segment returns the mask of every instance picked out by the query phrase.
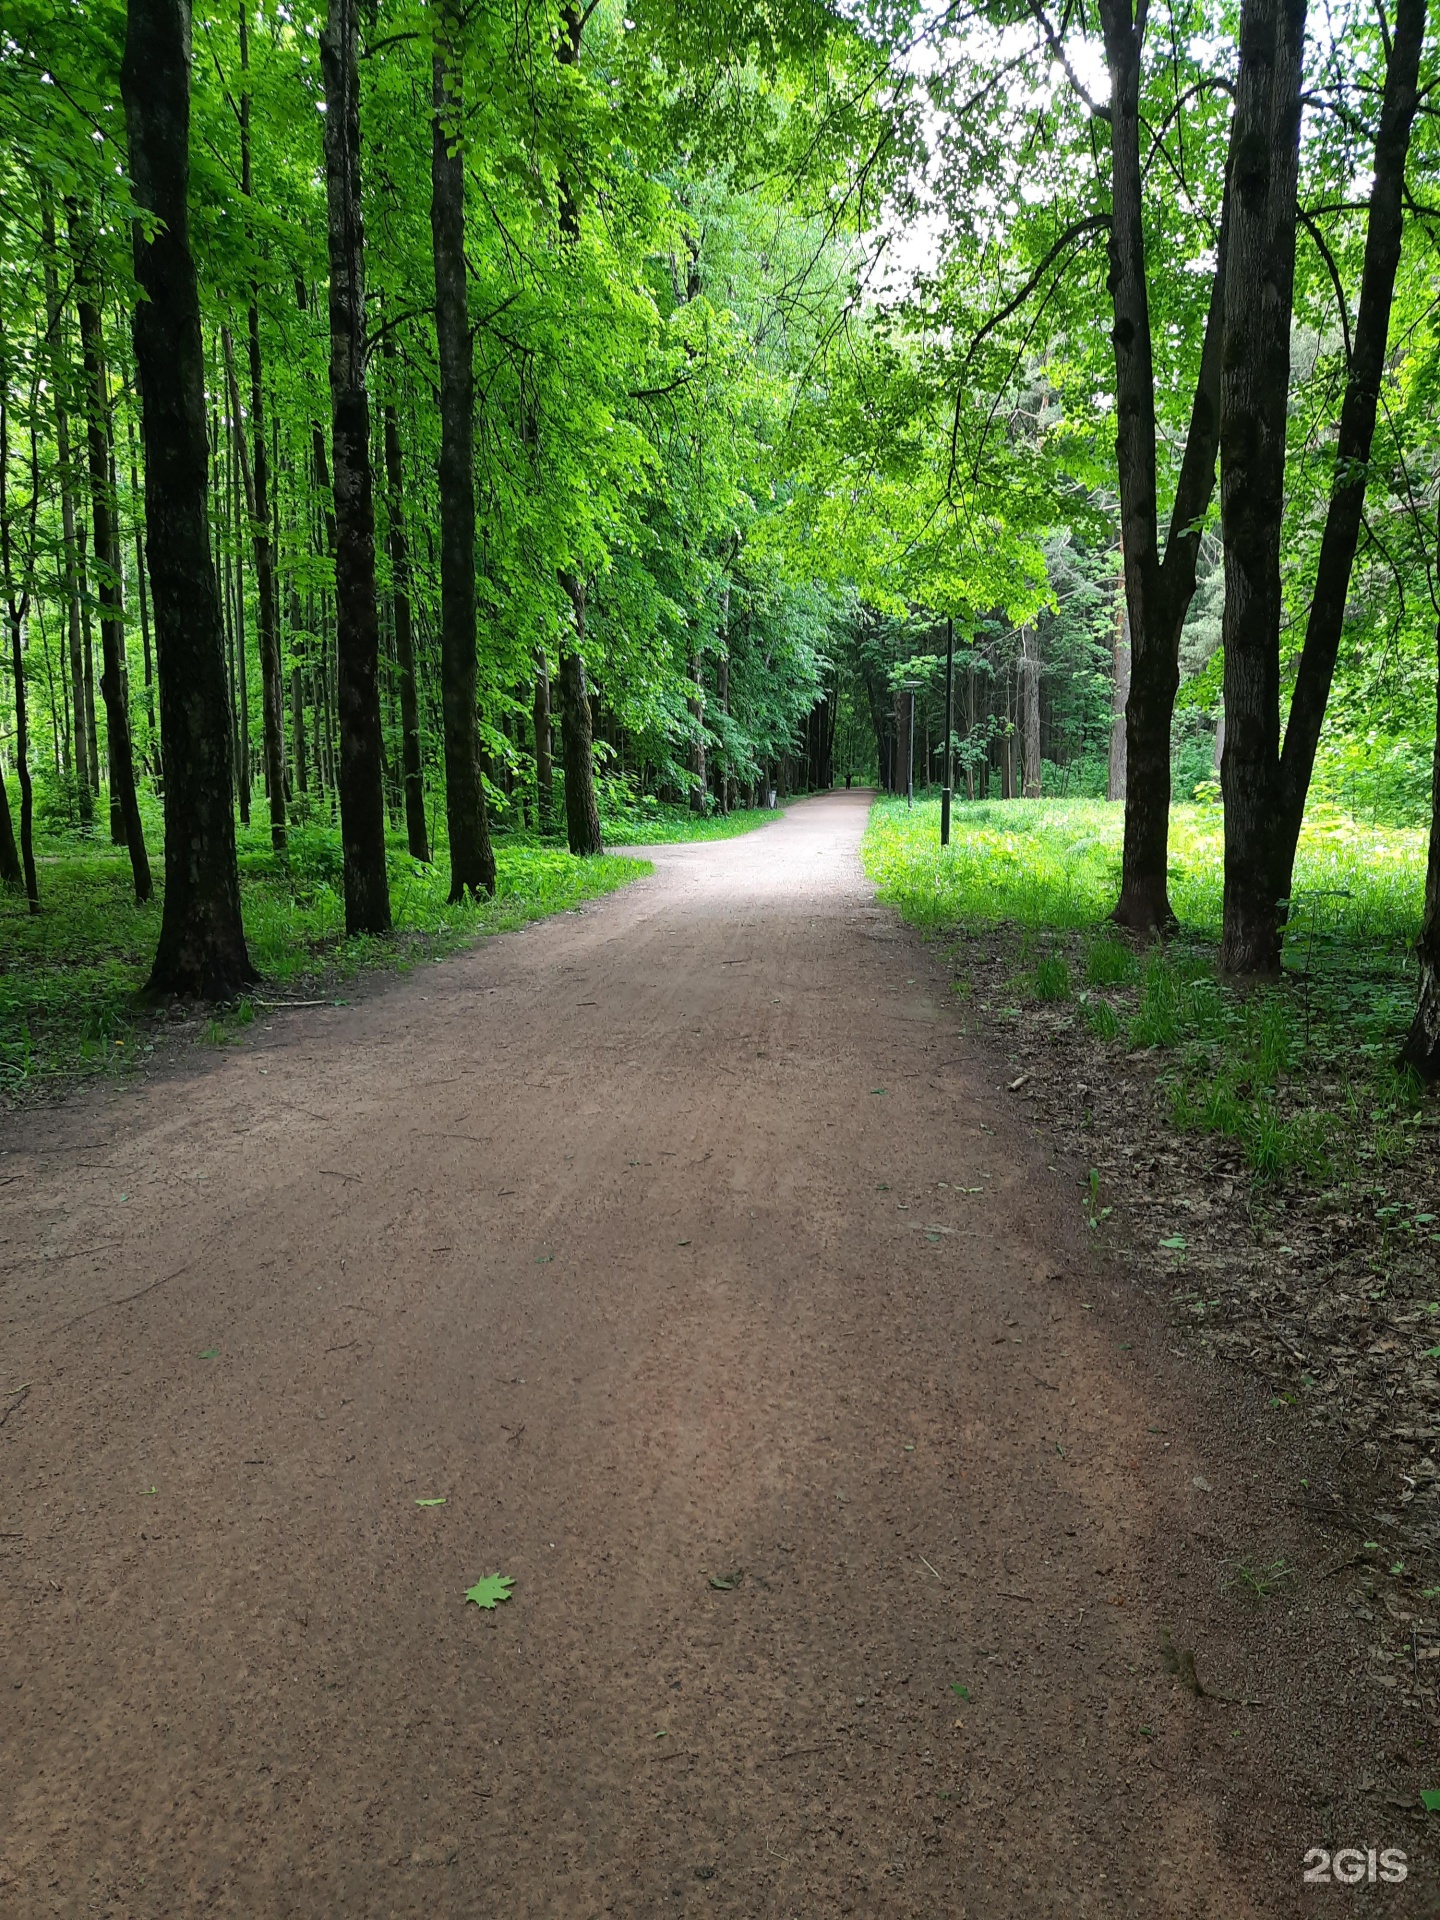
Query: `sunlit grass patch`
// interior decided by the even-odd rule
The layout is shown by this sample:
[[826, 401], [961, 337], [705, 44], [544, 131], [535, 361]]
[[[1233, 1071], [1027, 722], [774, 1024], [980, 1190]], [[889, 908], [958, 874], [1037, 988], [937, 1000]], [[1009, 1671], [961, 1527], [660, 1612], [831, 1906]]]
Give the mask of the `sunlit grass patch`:
[[[1257, 1178], [1327, 1178], [1340, 1158], [1352, 1169], [1402, 1159], [1412, 1143], [1419, 1085], [1394, 1065], [1415, 992], [1407, 955], [1422, 909], [1425, 837], [1419, 830], [1376, 827], [1321, 808], [1302, 839], [1286, 946], [1286, 978], [1239, 991], [1217, 975], [1224, 839], [1218, 808], [1178, 807], [1172, 817], [1171, 893], [1182, 931], [1165, 943], [1136, 943], [1105, 920], [1118, 892], [1122, 808], [1092, 801], [1015, 802], [957, 807], [949, 849], [938, 847], [939, 806], [876, 803], [861, 853], [882, 897], [920, 927], [961, 931], [1007, 927], [1017, 970], [1003, 991], [1062, 1020], [1078, 1020], [1096, 1041], [1153, 1061], [1163, 1110], [1177, 1130], [1213, 1133], [1234, 1142]], [[1001, 1029], [1022, 1017], [1014, 1005], [986, 1010]], [[1073, 1016], [1062, 1012], [1076, 974], [1083, 983]]]
[[[1090, 799], [962, 803], [953, 810], [950, 847], [939, 846], [939, 803], [884, 800], [874, 804], [861, 855], [881, 897], [916, 925], [931, 927], [1009, 922], [1032, 928], [1100, 927], [1118, 897], [1123, 835], [1123, 807]], [[1293, 960], [1336, 940], [1407, 944], [1417, 932], [1422, 908], [1426, 844], [1423, 830], [1356, 821], [1328, 806], [1308, 814], [1299, 845], [1286, 953]], [[1219, 935], [1223, 894], [1223, 818], [1219, 807], [1188, 805], [1171, 809], [1170, 888], [1173, 907], [1184, 927], [1211, 938]]]

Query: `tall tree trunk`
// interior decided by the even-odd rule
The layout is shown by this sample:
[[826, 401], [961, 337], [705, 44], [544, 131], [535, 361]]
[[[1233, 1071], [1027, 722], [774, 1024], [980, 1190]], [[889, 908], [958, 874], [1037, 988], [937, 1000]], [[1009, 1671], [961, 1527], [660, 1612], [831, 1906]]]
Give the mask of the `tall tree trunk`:
[[231, 698], [235, 719], [234, 754], [238, 774], [240, 822], [248, 827], [251, 819], [252, 778], [246, 602], [242, 525], [241, 453], [245, 443], [237, 391], [232, 382], [226, 383], [230, 398], [227, 412], [226, 529], [226, 577], [230, 600], [231, 628]]
[[1107, 801], [1124, 801], [1127, 790], [1127, 732], [1125, 716], [1131, 681], [1131, 640], [1128, 605], [1122, 591], [1116, 615], [1111, 733], [1107, 779]]
[[[476, 703], [475, 505], [473, 463], [474, 377], [464, 246], [464, 116], [460, 61], [441, 40], [433, 61], [432, 195], [431, 218], [436, 294], [436, 326], [440, 379], [441, 444], [439, 466], [441, 609], [441, 678], [446, 764], [446, 802], [451, 874], [449, 901], [494, 894], [495, 875], [479, 749]], [[453, 13], [447, 6], [442, 15], [442, 31], [453, 29]]]
[[384, 447], [387, 483], [388, 546], [391, 564], [394, 635], [399, 686], [402, 749], [401, 760], [408, 848], [412, 857], [427, 864], [431, 858], [425, 812], [419, 712], [412, 621], [410, 565], [404, 515], [404, 470], [398, 406], [394, 390], [397, 360], [393, 327], [387, 327], [383, 337], [383, 352], [390, 384], [384, 407]]
[[1276, 879], [1281, 900], [1290, 896], [1296, 847], [1343, 628], [1347, 598], [1360, 529], [1397, 271], [1403, 239], [1405, 171], [1418, 98], [1418, 70], [1426, 22], [1426, 0], [1398, 0], [1394, 17], [1374, 159], [1359, 307], [1334, 457], [1334, 474], [1304, 642], [1291, 701], [1280, 764], [1281, 842]]
[[70, 716], [73, 727], [72, 766], [81, 828], [88, 831], [93, 822], [93, 800], [85, 707], [74, 487], [68, 413], [63, 307], [58, 278], [58, 250], [52, 202], [48, 185], [42, 184], [42, 242], [47, 318], [47, 343], [50, 363], [61, 509], [63, 586], [71, 682]]
[[538, 653], [533, 703], [533, 720], [535, 743], [537, 798], [537, 827], [542, 833], [548, 831], [553, 817], [553, 793], [550, 686], [547, 656], [542, 648]]
[[1227, 254], [1228, 182], [1217, 244], [1217, 261], [1185, 448], [1162, 561], [1159, 551], [1154, 370], [1146, 272], [1141, 149], [1140, 70], [1146, 8], [1136, 13], [1130, 0], [1099, 0], [1111, 87], [1112, 214], [1109, 247], [1117, 401], [1117, 449], [1126, 590], [1132, 645], [1132, 672], [1126, 711], [1127, 753], [1126, 811], [1121, 891], [1113, 919], [1144, 932], [1173, 925], [1167, 882], [1173, 708], [1179, 683], [1179, 637], [1192, 596], [1203, 523], [1213, 490], [1218, 431], [1219, 353]]
[[3, 773], [0, 771], [0, 886], [17, 891], [25, 887], [24, 874], [14, 830], [7, 785]]
[[561, 642], [559, 669], [563, 764], [568, 843], [572, 855], [598, 855], [604, 850], [594, 778], [593, 727], [583, 656], [585, 633], [585, 591], [583, 583], [573, 575], [561, 574], [561, 583], [571, 600], [576, 628], [570, 645]]
[[324, 142], [328, 216], [330, 363], [336, 538], [337, 697], [340, 743], [339, 785], [347, 933], [388, 932], [391, 922], [386, 861], [382, 739], [378, 682], [379, 630], [376, 591], [369, 402], [365, 381], [364, 235], [361, 191], [358, 44], [358, 0], [329, 0], [327, 20], [319, 40], [325, 93]]
[[1221, 408], [1221, 491], [1226, 589], [1223, 624], [1226, 737], [1221, 773], [1224, 802], [1225, 862], [1221, 967], [1235, 974], [1275, 974], [1280, 966], [1280, 900], [1279, 635], [1282, 609], [1280, 564], [1295, 246], [1305, 0], [1243, 0], [1234, 125], [1234, 205], [1226, 283]]
[[[247, 339], [253, 457], [244, 453], [244, 435], [237, 405], [234, 410], [241, 441], [246, 500], [251, 526], [258, 595], [258, 637], [262, 690], [262, 738], [273, 850], [284, 851], [287, 840], [283, 675], [271, 527], [270, 480], [265, 428], [263, 371], [257, 290], [252, 280], [247, 311]], [[241, 192], [247, 200], [253, 198], [247, 0], [240, 0], [237, 8], [241, 75], [239, 122], [241, 149]], [[235, 385], [232, 350], [227, 330], [224, 346], [231, 385]]]
[[[21, 799], [20, 843], [18, 869], [7, 792], [4, 796], [4, 838], [8, 844], [0, 868], [0, 878], [12, 885], [22, 878], [31, 915], [39, 912], [38, 884], [33, 842], [33, 786], [30, 768], [27, 693], [24, 676], [23, 637], [30, 596], [29, 583], [21, 590], [16, 580], [9, 496], [9, 408], [11, 369], [6, 342], [0, 333], [0, 574], [3, 578], [13, 677], [16, 736], [15, 752]], [[30, 549], [32, 566], [35, 546], [34, 517], [39, 494], [38, 445], [33, 419], [31, 427], [31, 510]]]
[[[83, 672], [84, 720], [87, 743], [87, 756], [92, 796], [98, 796], [101, 785], [101, 764], [99, 750], [94, 675], [94, 657], [89, 574], [86, 556], [90, 528], [82, 511], [77, 514], [77, 576], [81, 631], [81, 655]], [[117, 838], [112, 810], [112, 839]]]
[[[598, 854], [603, 848], [594, 776], [593, 723], [588, 701], [583, 653], [585, 629], [585, 585], [577, 574], [562, 568], [558, 578], [571, 602], [575, 618], [574, 642], [567, 648], [562, 634], [559, 661], [559, 683], [568, 843], [573, 854]], [[560, 65], [579, 68], [583, 28], [588, 16], [574, 0], [562, 0], [556, 53]], [[562, 167], [557, 182], [557, 223], [562, 243], [573, 246], [580, 239], [581, 213], [575, 184], [568, 170]]]
[[[39, 912], [38, 882], [33, 843], [33, 784], [29, 761], [28, 717], [23, 658], [24, 618], [13, 595], [7, 594], [11, 649], [11, 660], [15, 692], [16, 743], [15, 752], [21, 800], [20, 827], [20, 849], [24, 884], [31, 914]], [[8, 796], [5, 810], [8, 823]]]
[[128, 848], [137, 905], [150, 900], [153, 888], [137, 797], [130, 730], [119, 534], [112, 488], [111, 411], [99, 292], [93, 279], [93, 234], [77, 206], [70, 204], [69, 222], [84, 377], [87, 391], [86, 423], [102, 653], [101, 691], [106, 713], [107, 753], [112, 814], [118, 809], [124, 845]]
[[697, 645], [692, 654], [690, 681], [691, 690], [687, 702], [691, 720], [690, 772], [692, 781], [689, 797], [689, 806], [692, 813], [703, 815], [706, 810], [708, 786], [704, 717], [705, 705], [703, 682], [703, 649]]
[[1024, 797], [1035, 799], [1041, 798], [1042, 782], [1040, 700], [1040, 663], [1038, 629], [1028, 625], [1021, 632], [1022, 781]]
[[[268, 466], [262, 417], [257, 421], [256, 408], [264, 400], [256, 388], [260, 369], [257, 330], [251, 357], [251, 425], [254, 436], [254, 468], [244, 429], [230, 328], [223, 327], [222, 340], [234, 437], [247, 517], [251, 533], [258, 588], [258, 637], [262, 678], [262, 741], [273, 850], [283, 853], [287, 842], [284, 740], [283, 683], [278, 632], [273, 553], [269, 529]], [[245, 687], [243, 643], [240, 649], [241, 685]], [[243, 602], [241, 598], [239, 631], [243, 635]], [[243, 565], [239, 569], [240, 591], [243, 596]], [[249, 727], [242, 727], [247, 751]], [[259, 319], [252, 304], [251, 318]]]
[[[1432, 808], [1423, 923], [1417, 946], [1420, 978], [1417, 1009], [1403, 1049], [1403, 1058], [1428, 1082], [1440, 1081], [1440, 619], [1436, 624], [1436, 735], [1432, 768]], [[1437, 512], [1437, 563], [1440, 563], [1440, 512]]]
[[[153, 659], [147, 581], [143, 550], [142, 515], [137, 513], [134, 530], [134, 549], [141, 634], [147, 725], [147, 747], [146, 758], [158, 792], [160, 788], [162, 766], [156, 722]], [[127, 423], [131, 500], [137, 503], [141, 498], [138, 471], [133, 439], [133, 430]]]
[[134, 312], [134, 339], [145, 457], [147, 542], [160, 686], [160, 716], [165, 765], [165, 887], [160, 938], [149, 981], [149, 991], [228, 1000], [256, 979], [245, 944], [241, 917], [232, 797], [228, 709], [219, 604], [209, 538], [203, 346], [198, 291], [188, 229], [190, 18], [189, 0], [131, 0], [121, 78], [129, 142], [129, 169], [138, 208], [152, 220], [133, 225], [135, 272], [142, 296]]

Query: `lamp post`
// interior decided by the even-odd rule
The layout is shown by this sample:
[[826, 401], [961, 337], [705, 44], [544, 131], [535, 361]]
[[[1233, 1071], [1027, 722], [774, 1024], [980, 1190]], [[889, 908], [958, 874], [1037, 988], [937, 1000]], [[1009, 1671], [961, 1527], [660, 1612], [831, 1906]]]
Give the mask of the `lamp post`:
[[953, 776], [952, 738], [953, 734], [953, 616], [947, 619], [947, 642], [944, 763], [941, 803], [941, 846], [945, 847], [949, 845], [950, 834]]

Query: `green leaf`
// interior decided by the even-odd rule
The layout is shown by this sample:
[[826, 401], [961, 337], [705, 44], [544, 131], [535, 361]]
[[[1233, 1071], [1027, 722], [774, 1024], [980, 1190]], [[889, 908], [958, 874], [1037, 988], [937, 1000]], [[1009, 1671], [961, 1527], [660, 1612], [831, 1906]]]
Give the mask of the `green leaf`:
[[218, 1357], [219, 1352], [219, 1348], [211, 1348], [200, 1352], [197, 1357], [206, 1359]]
[[1187, 1248], [1188, 1242], [1184, 1236], [1176, 1234], [1163, 1239], [1159, 1242], [1161, 1248], [1172, 1250], [1183, 1251]]
[[719, 1591], [731, 1591], [742, 1583], [744, 1576], [744, 1570], [737, 1568], [727, 1573], [719, 1575], [711, 1575], [707, 1581], [710, 1588]]
[[968, 1689], [965, 1685], [958, 1683], [950, 1683], [951, 1691], [955, 1693], [958, 1697], [964, 1700], [969, 1701], [971, 1697]]
[[1421, 1804], [1425, 1811], [1430, 1812], [1440, 1811], [1440, 1789], [1426, 1789], [1421, 1791], [1419, 1796]]
[[464, 1600], [487, 1610], [493, 1610], [498, 1604], [511, 1598], [511, 1590], [515, 1583], [512, 1577], [495, 1574], [481, 1579], [465, 1593]]
[[443, 1506], [446, 1502], [446, 1497], [440, 1497], [416, 1499], [415, 1503], [418, 1507], [427, 1508]]

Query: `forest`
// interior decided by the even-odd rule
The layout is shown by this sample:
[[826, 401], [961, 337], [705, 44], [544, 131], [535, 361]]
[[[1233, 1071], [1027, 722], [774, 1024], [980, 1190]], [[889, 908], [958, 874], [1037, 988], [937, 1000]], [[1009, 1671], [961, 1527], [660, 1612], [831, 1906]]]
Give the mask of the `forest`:
[[1220, 972], [1231, 981], [1275, 979], [1303, 914], [1296, 859], [1317, 820], [1430, 832], [1428, 879], [1407, 894], [1414, 1003], [1405, 1056], [1425, 1079], [1440, 1076], [1440, 838], [1437, 746], [1437, 33], [1423, 0], [1307, 11], [1301, 0], [936, 4], [888, 0], [589, 0], [8, 1], [0, 50], [0, 588], [0, 860], [6, 1076], [22, 1078], [47, 1025], [70, 1018], [103, 1050], [120, 997], [234, 1002], [306, 948], [446, 927], [507, 893], [549, 904], [624, 878], [594, 865], [606, 845], [744, 826], [785, 795], [854, 781], [906, 796], [953, 788], [955, 804], [1112, 803], [1117, 855], [1098, 911], [1143, 938], [1175, 929], [1176, 808], [1211, 818]]

